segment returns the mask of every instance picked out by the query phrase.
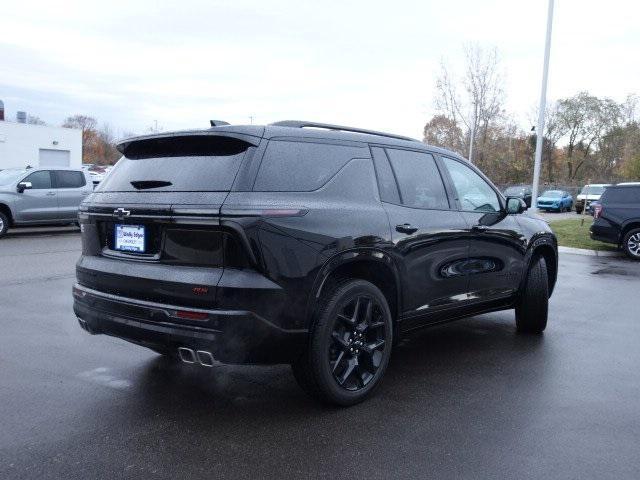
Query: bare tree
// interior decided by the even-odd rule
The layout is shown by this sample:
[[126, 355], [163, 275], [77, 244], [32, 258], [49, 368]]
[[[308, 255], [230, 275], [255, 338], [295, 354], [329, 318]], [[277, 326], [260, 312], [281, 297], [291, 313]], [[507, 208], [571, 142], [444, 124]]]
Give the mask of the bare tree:
[[[478, 45], [474, 44], [465, 46], [465, 73], [459, 78], [453, 75], [445, 62], [441, 62], [441, 71], [436, 81], [436, 92], [435, 105], [437, 110], [457, 124], [465, 127], [469, 133], [469, 151], [473, 151], [476, 139], [480, 139], [478, 158], [482, 161], [490, 127], [501, 118], [504, 112], [503, 108], [504, 98], [503, 80], [499, 70], [499, 63], [498, 54], [495, 48], [486, 50]], [[468, 159], [473, 162], [473, 157]]]

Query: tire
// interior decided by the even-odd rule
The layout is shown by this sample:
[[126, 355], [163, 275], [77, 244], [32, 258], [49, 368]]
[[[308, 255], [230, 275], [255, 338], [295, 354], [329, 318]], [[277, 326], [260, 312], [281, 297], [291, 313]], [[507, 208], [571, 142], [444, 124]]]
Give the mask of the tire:
[[301, 387], [310, 395], [323, 402], [335, 405], [346, 406], [357, 404], [369, 396], [381, 382], [389, 360], [393, 343], [392, 318], [386, 299], [380, 290], [368, 281], [350, 279], [336, 282], [320, 300], [310, 335], [308, 349], [297, 362], [292, 365], [293, 374]]
[[6, 233], [9, 227], [9, 220], [5, 213], [0, 212], [0, 238], [2, 238]]
[[626, 233], [623, 240], [622, 247], [627, 256], [633, 260], [640, 261], [640, 228], [635, 228]]
[[576, 214], [582, 214], [583, 209], [576, 207]]
[[547, 324], [549, 291], [546, 263], [544, 257], [535, 257], [529, 269], [523, 292], [516, 305], [515, 314], [517, 331], [523, 333], [542, 333], [545, 329]]

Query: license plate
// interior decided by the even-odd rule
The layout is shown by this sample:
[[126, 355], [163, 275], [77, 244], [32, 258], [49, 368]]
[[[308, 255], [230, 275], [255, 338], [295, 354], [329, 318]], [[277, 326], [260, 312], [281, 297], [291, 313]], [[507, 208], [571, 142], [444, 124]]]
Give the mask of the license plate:
[[140, 253], [144, 253], [145, 249], [145, 227], [142, 225], [131, 225], [115, 224], [115, 248], [116, 250]]

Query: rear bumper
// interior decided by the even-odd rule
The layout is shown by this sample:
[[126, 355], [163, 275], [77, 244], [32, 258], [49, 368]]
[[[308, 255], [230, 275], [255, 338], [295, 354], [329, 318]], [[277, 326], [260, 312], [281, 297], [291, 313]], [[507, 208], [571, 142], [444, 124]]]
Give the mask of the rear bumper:
[[607, 243], [619, 244], [619, 235], [617, 229], [614, 229], [609, 226], [603, 225], [598, 225], [598, 218], [590, 228], [590, 237], [591, 239]]
[[[306, 346], [307, 330], [285, 330], [252, 312], [243, 310], [193, 309], [123, 297], [98, 291], [77, 284], [73, 286], [74, 310], [82, 328], [93, 334], [105, 334], [150, 347], [173, 350], [183, 347], [211, 352], [216, 360], [223, 363], [240, 363], [267, 364], [288, 363], [298, 358]], [[183, 318], [185, 313], [197, 315], [203, 319]]]

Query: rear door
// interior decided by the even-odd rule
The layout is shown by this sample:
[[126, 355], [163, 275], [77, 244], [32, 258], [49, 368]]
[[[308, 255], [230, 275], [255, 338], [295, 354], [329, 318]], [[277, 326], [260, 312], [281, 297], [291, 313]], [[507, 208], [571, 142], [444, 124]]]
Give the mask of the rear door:
[[521, 234], [516, 215], [507, 215], [497, 191], [478, 173], [463, 161], [445, 157], [440, 157], [448, 180], [453, 188], [460, 212], [466, 221], [466, 236], [469, 240], [469, 262], [467, 270], [469, 277], [469, 293], [471, 301], [482, 302], [508, 297], [516, 292], [523, 272], [526, 247], [526, 238]]
[[18, 221], [31, 222], [44, 222], [53, 221], [58, 218], [58, 205], [57, 192], [54, 188], [52, 176], [50, 170], [38, 170], [26, 176], [21, 182], [31, 182], [32, 188], [26, 189], [21, 193], [16, 193], [16, 217]]
[[401, 276], [403, 284], [404, 329], [410, 329], [423, 323], [426, 316], [447, 309], [460, 306], [467, 301], [468, 279], [463, 267], [468, 258], [468, 245], [464, 235], [466, 223], [459, 211], [451, 208], [442, 178], [433, 156], [425, 152], [388, 148], [372, 147], [383, 204], [388, 214], [391, 224], [394, 255], [402, 269]]
[[84, 172], [73, 170], [53, 170], [52, 173], [54, 177], [54, 183], [57, 193], [58, 200], [59, 218], [62, 220], [77, 220], [78, 207], [82, 201], [93, 189], [86, 180]]

